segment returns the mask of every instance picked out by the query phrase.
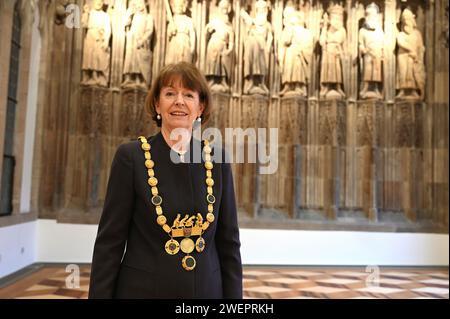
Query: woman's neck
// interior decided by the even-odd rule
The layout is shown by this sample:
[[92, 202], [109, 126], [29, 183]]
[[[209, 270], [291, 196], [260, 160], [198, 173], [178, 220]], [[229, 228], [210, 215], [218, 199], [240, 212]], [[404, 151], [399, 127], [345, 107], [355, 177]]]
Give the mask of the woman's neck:
[[161, 127], [161, 132], [164, 139], [169, 146], [172, 150], [178, 153], [185, 153], [187, 150], [187, 146], [189, 143], [191, 138], [191, 134], [189, 130], [185, 130], [185, 132], [189, 132], [187, 136], [176, 135], [176, 139], [170, 139], [171, 131], [169, 128]]

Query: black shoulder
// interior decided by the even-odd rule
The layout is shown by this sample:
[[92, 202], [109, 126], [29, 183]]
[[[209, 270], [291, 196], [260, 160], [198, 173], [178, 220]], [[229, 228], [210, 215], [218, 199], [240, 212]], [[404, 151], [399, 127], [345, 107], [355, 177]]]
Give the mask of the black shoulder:
[[122, 144], [118, 146], [118, 151], [125, 152], [129, 152], [140, 148], [141, 143], [140, 141], [136, 139]]
[[118, 146], [116, 152], [116, 157], [128, 159], [130, 160], [134, 158], [134, 154], [137, 154], [140, 150], [141, 152], [141, 142], [137, 140], [133, 140], [133, 141], [123, 143]]

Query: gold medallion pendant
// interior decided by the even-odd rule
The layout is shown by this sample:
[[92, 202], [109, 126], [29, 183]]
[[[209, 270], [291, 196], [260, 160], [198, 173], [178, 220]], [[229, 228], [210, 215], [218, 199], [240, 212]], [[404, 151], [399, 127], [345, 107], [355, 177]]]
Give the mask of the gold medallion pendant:
[[192, 239], [188, 238], [185, 238], [181, 241], [180, 246], [182, 251], [187, 254], [191, 253], [194, 250], [195, 246], [195, 245]]
[[171, 255], [177, 254], [180, 248], [179, 242], [173, 239], [171, 239], [166, 242], [165, 247], [166, 252]]
[[198, 252], [202, 252], [204, 250], [205, 246], [205, 239], [204, 241], [203, 237], [199, 237], [196, 242], [195, 245], [196, 251]]
[[195, 258], [189, 255], [186, 255], [182, 260], [182, 266], [185, 270], [190, 271], [194, 269], [196, 265], [196, 261]]

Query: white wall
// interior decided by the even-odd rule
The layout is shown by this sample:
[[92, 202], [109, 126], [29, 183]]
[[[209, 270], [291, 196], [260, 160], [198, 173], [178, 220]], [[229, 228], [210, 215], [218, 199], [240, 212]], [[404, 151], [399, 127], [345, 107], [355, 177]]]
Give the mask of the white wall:
[[[449, 235], [443, 234], [385, 233], [363, 232], [329, 231], [264, 230], [248, 229], [240, 229], [242, 247], [241, 252], [243, 264], [294, 265], [442, 265], [449, 266]], [[97, 229], [97, 225], [78, 225], [58, 224], [52, 220], [39, 220], [38, 227], [38, 250], [37, 257], [38, 261], [55, 262], [90, 262]]]
[[[260, 265], [368, 265], [429, 266], [449, 266], [449, 235], [444, 234], [385, 233], [363, 232], [331, 231], [262, 230], [250, 229], [240, 229], [242, 247], [241, 252], [243, 264]], [[34, 222], [7, 227], [0, 228], [0, 254], [3, 258], [0, 262], [0, 278], [35, 262], [82, 263], [91, 263], [94, 242], [97, 232], [97, 225], [60, 224], [53, 220], [39, 220]], [[24, 254], [20, 252], [22, 247], [26, 248]]]
[[33, 222], [26, 223], [10, 226], [0, 228], [0, 278], [23, 268], [35, 262], [36, 260], [36, 253], [37, 245], [36, 241], [37, 235], [36, 236], [37, 222], [33, 220]]
[[449, 235], [433, 234], [365, 232], [329, 231], [265, 230], [243, 229], [241, 235], [243, 262], [247, 264], [328, 265], [449, 265]]
[[58, 223], [54, 220], [48, 220], [38, 219], [37, 240], [38, 244], [37, 255], [37, 262], [45, 262], [90, 263], [92, 259], [92, 255], [95, 239], [98, 225], [62, 224]]

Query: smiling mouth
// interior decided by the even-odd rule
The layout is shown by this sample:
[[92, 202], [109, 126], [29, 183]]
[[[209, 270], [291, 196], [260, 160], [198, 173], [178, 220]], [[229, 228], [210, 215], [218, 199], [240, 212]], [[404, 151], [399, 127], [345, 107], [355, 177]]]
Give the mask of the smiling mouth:
[[178, 111], [173, 111], [175, 112], [171, 112], [170, 115], [175, 116], [184, 117], [182, 116], [187, 116], [188, 114], [184, 112]]

